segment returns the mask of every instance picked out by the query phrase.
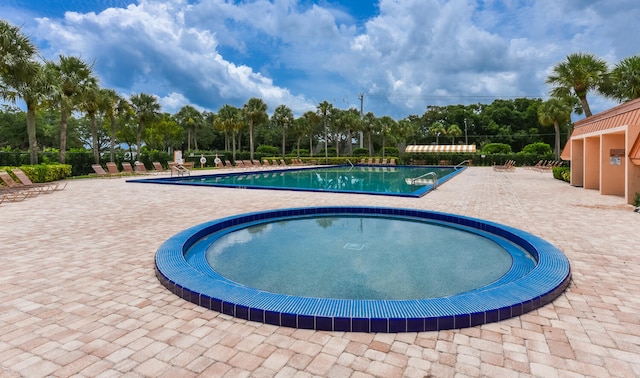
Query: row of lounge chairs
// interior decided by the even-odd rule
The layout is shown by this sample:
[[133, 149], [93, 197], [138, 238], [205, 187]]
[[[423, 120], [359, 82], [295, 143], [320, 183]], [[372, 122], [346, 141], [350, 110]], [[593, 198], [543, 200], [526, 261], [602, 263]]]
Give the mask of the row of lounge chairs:
[[304, 163], [299, 159], [291, 159], [291, 164], [287, 164], [287, 163], [284, 159], [280, 159], [279, 163], [276, 159], [263, 159], [262, 163], [258, 160], [236, 160], [234, 165], [228, 160], [221, 161], [216, 164], [217, 168], [247, 168], [251, 169], [260, 168], [280, 168], [293, 166], [304, 165]]
[[541, 160], [535, 165], [527, 168], [529, 169], [538, 170], [536, 171], [543, 172], [548, 171], [555, 167], [557, 167], [562, 166], [564, 162], [560, 160], [549, 160], [545, 161]]
[[140, 174], [153, 174], [166, 173], [166, 171], [160, 162], [153, 162], [154, 170], [148, 171], [142, 162], [137, 161], [134, 163], [135, 167], [128, 162], [121, 162], [122, 171], [119, 170], [117, 164], [113, 162], [106, 163], [106, 171], [103, 166], [99, 164], [93, 164], [92, 168], [98, 177], [113, 177]]
[[512, 172], [515, 171], [515, 164], [516, 164], [515, 160], [508, 160], [505, 164], [501, 165], [495, 165], [494, 163], [493, 167], [494, 171], [508, 172]]
[[42, 194], [48, 194], [65, 189], [67, 184], [62, 185], [58, 182], [44, 183], [33, 183], [31, 180], [22, 170], [15, 168], [10, 171], [14, 174], [18, 181], [14, 180], [8, 171], [0, 170], [0, 178], [3, 184], [4, 185], [0, 185], [0, 203], [6, 201], [19, 201]]
[[390, 158], [392, 159], [388, 160], [385, 158], [382, 159], [378, 158], [367, 158], [369, 159], [362, 158], [360, 162], [360, 164], [373, 165], [395, 165], [396, 163], [396, 159], [394, 158]]

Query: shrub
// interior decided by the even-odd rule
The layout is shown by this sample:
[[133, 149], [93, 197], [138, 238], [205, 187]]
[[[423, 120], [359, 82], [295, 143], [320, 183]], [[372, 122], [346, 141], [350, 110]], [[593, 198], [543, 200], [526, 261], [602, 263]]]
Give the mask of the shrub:
[[482, 153], [487, 154], [508, 154], [512, 152], [511, 146], [507, 144], [501, 143], [488, 143], [482, 147]]
[[353, 156], [358, 157], [365, 156], [369, 156], [369, 150], [365, 148], [355, 148], [353, 151]]
[[266, 155], [271, 156], [276, 156], [280, 154], [280, 151], [278, 147], [267, 145], [261, 145], [257, 147], [256, 152], [266, 156]]
[[634, 200], [633, 205], [637, 207], [640, 206], [640, 192], [637, 192], [636, 191]]
[[570, 167], [553, 167], [552, 171], [553, 173], [553, 177], [556, 179], [568, 182], [570, 182]]
[[399, 156], [399, 149], [396, 147], [385, 147], [384, 150], [384, 156]]
[[530, 154], [545, 155], [552, 154], [552, 150], [550, 146], [548, 144], [541, 142], [535, 142], [537, 143], [532, 143], [527, 145], [523, 148], [521, 152], [523, 153]]

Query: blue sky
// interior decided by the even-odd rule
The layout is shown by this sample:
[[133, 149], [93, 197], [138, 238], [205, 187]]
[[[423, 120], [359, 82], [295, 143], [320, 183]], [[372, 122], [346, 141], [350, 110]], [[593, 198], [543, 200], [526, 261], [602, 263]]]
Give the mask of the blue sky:
[[[364, 110], [397, 118], [424, 113], [428, 105], [487, 103], [497, 98], [536, 97], [547, 98], [549, 89], [543, 82], [553, 66], [573, 52], [593, 53], [613, 65], [625, 57], [640, 54], [639, 44], [630, 35], [636, 35], [640, 3], [635, 0], [600, 1], [590, 0], [486, 0], [383, 0], [379, 1], [291, 0], [92, 0], [3, 0], [0, 10], [1, 17], [18, 26], [39, 46], [43, 58], [56, 61], [59, 55], [75, 55], [92, 64], [102, 86], [114, 89], [125, 97], [142, 92], [156, 95], [166, 112], [175, 113], [182, 105], [191, 104], [201, 110], [217, 111], [224, 104], [242, 106], [250, 97], [260, 97], [268, 103], [270, 114], [279, 104], [287, 104], [297, 116], [326, 100], [340, 108], [359, 107], [358, 94], [364, 93]], [[595, 112], [608, 108], [615, 103], [592, 94], [589, 99]]]

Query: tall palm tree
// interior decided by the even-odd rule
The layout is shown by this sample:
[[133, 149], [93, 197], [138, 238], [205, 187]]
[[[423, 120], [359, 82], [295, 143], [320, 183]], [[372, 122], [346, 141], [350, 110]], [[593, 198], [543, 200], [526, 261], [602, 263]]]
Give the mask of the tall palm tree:
[[368, 144], [369, 156], [373, 156], [374, 151], [373, 148], [372, 134], [373, 134], [377, 121], [376, 116], [371, 112], [367, 112], [364, 116], [362, 121], [362, 125], [363, 131], [367, 137]]
[[250, 160], [254, 160], [254, 129], [259, 125], [267, 121], [269, 117], [267, 113], [268, 106], [262, 99], [256, 98], [250, 98], [248, 102], [244, 104], [243, 109], [244, 117], [249, 127], [250, 156]]
[[566, 102], [561, 99], [555, 98], [551, 98], [538, 106], [538, 115], [539, 123], [544, 126], [554, 125], [555, 141], [554, 154], [557, 161], [559, 159], [560, 151], [560, 130], [559, 128], [561, 123], [566, 123], [570, 122], [571, 110], [571, 106]]
[[272, 121], [275, 125], [281, 129], [282, 143], [282, 147], [281, 152], [283, 159], [286, 154], [285, 150], [286, 144], [286, 133], [288, 128], [292, 125], [294, 120], [294, 116], [292, 110], [288, 106], [284, 105], [280, 105], [274, 110], [274, 114], [272, 116]]
[[316, 129], [319, 129], [321, 123], [321, 119], [316, 112], [311, 111], [307, 111], [301, 116], [306, 120], [303, 123], [305, 134], [309, 139], [309, 149], [310, 157], [313, 157], [313, 143]]
[[608, 73], [608, 68], [605, 61], [591, 54], [575, 53], [567, 56], [566, 60], [559, 63], [554, 66], [552, 72], [546, 79], [546, 83], [553, 86], [551, 92], [552, 96], [559, 98], [568, 97], [574, 95], [579, 98], [582, 109], [587, 117], [593, 116], [586, 97], [589, 91], [599, 90], [605, 83]]
[[137, 123], [136, 138], [138, 157], [140, 159], [142, 139], [145, 126], [159, 117], [161, 107], [156, 97], [145, 93], [138, 94], [135, 94], [130, 97], [130, 103]]
[[429, 128], [429, 134], [436, 137], [436, 145], [439, 144], [439, 138], [442, 134], [442, 136], [446, 135], [446, 129], [444, 125], [440, 122], [436, 120]]
[[45, 73], [43, 65], [33, 59], [38, 51], [35, 46], [21, 30], [3, 20], [0, 20], [0, 98], [14, 103], [19, 98], [23, 99], [27, 107], [27, 131], [29, 143], [30, 159], [30, 164], [38, 164], [38, 150], [36, 130], [36, 110], [48, 96], [51, 90], [50, 80]]
[[388, 116], [384, 116], [378, 119], [379, 125], [379, 130], [381, 134], [382, 138], [382, 157], [385, 158], [385, 143], [386, 137], [392, 129], [393, 130], [396, 126], [396, 121], [392, 118]]
[[194, 107], [190, 105], [184, 105], [174, 116], [180, 126], [187, 130], [187, 150], [191, 150], [191, 141], [193, 138], [195, 150], [197, 147], [197, 140], [196, 136], [197, 130], [202, 128], [204, 121], [203, 114]]
[[625, 102], [633, 99], [640, 98], [640, 56], [636, 55], [637, 56], [628, 57], [617, 63], [611, 72], [607, 84], [602, 91], [606, 96], [612, 98], [621, 102]]
[[[236, 134], [242, 127], [241, 110], [228, 104], [226, 104], [219, 109], [217, 117], [214, 120], [214, 128], [225, 133], [225, 139], [230, 134], [232, 138], [232, 157], [235, 162], [236, 155]], [[226, 145], [224, 149], [228, 149]], [[228, 145], [228, 142], [224, 143]]]
[[317, 105], [317, 115], [321, 118], [324, 131], [325, 157], [325, 163], [328, 162], [328, 120], [333, 109], [333, 105], [326, 100]]
[[100, 150], [98, 136], [97, 114], [101, 108], [102, 102], [100, 89], [97, 84], [83, 88], [82, 93], [79, 99], [78, 108], [82, 111], [86, 112], [90, 120], [92, 140], [92, 147], [95, 165], [100, 163]]
[[463, 135], [463, 133], [459, 126], [456, 124], [452, 124], [447, 128], [446, 133], [448, 136], [452, 137], [452, 144], [455, 144], [455, 138]]
[[126, 101], [118, 95], [116, 91], [112, 89], [106, 89], [104, 88], [100, 90], [100, 110], [107, 119], [109, 119], [110, 125], [110, 162], [115, 162], [115, 149], [117, 126], [117, 117], [119, 113], [120, 105], [122, 101]]
[[97, 85], [97, 79], [93, 73], [93, 66], [86, 63], [77, 57], [59, 55], [59, 63], [47, 62], [47, 68], [55, 79], [55, 93], [52, 100], [59, 105], [61, 113], [60, 136], [60, 162], [64, 164], [66, 155], [67, 129], [68, 118], [74, 110], [76, 110], [81, 99], [87, 88]]

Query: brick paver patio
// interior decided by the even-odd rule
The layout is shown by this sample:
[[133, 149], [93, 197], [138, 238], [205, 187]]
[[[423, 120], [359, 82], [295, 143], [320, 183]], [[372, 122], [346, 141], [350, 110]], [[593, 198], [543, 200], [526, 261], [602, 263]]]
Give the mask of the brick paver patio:
[[[478, 376], [499, 377], [579, 377], [640, 377], [640, 216], [619, 197], [601, 195], [554, 180], [550, 174], [518, 168], [515, 173], [495, 172], [490, 168], [473, 167], [421, 199], [341, 194], [231, 189], [126, 183], [126, 178], [69, 180], [66, 190], [0, 206], [2, 249], [0, 260], [0, 377], [57, 377], [80, 376], [103, 377], [272, 377], [428, 377]], [[573, 279], [569, 289], [553, 303], [516, 318], [472, 328], [435, 332], [394, 334], [340, 333], [290, 329], [240, 320], [195, 306], [173, 295], [158, 282], [154, 274], [154, 253], [163, 240], [188, 227], [223, 216], [265, 209], [330, 205], [366, 205], [429, 209], [482, 218], [513, 226], [543, 237], [564, 251], [571, 261]]]

